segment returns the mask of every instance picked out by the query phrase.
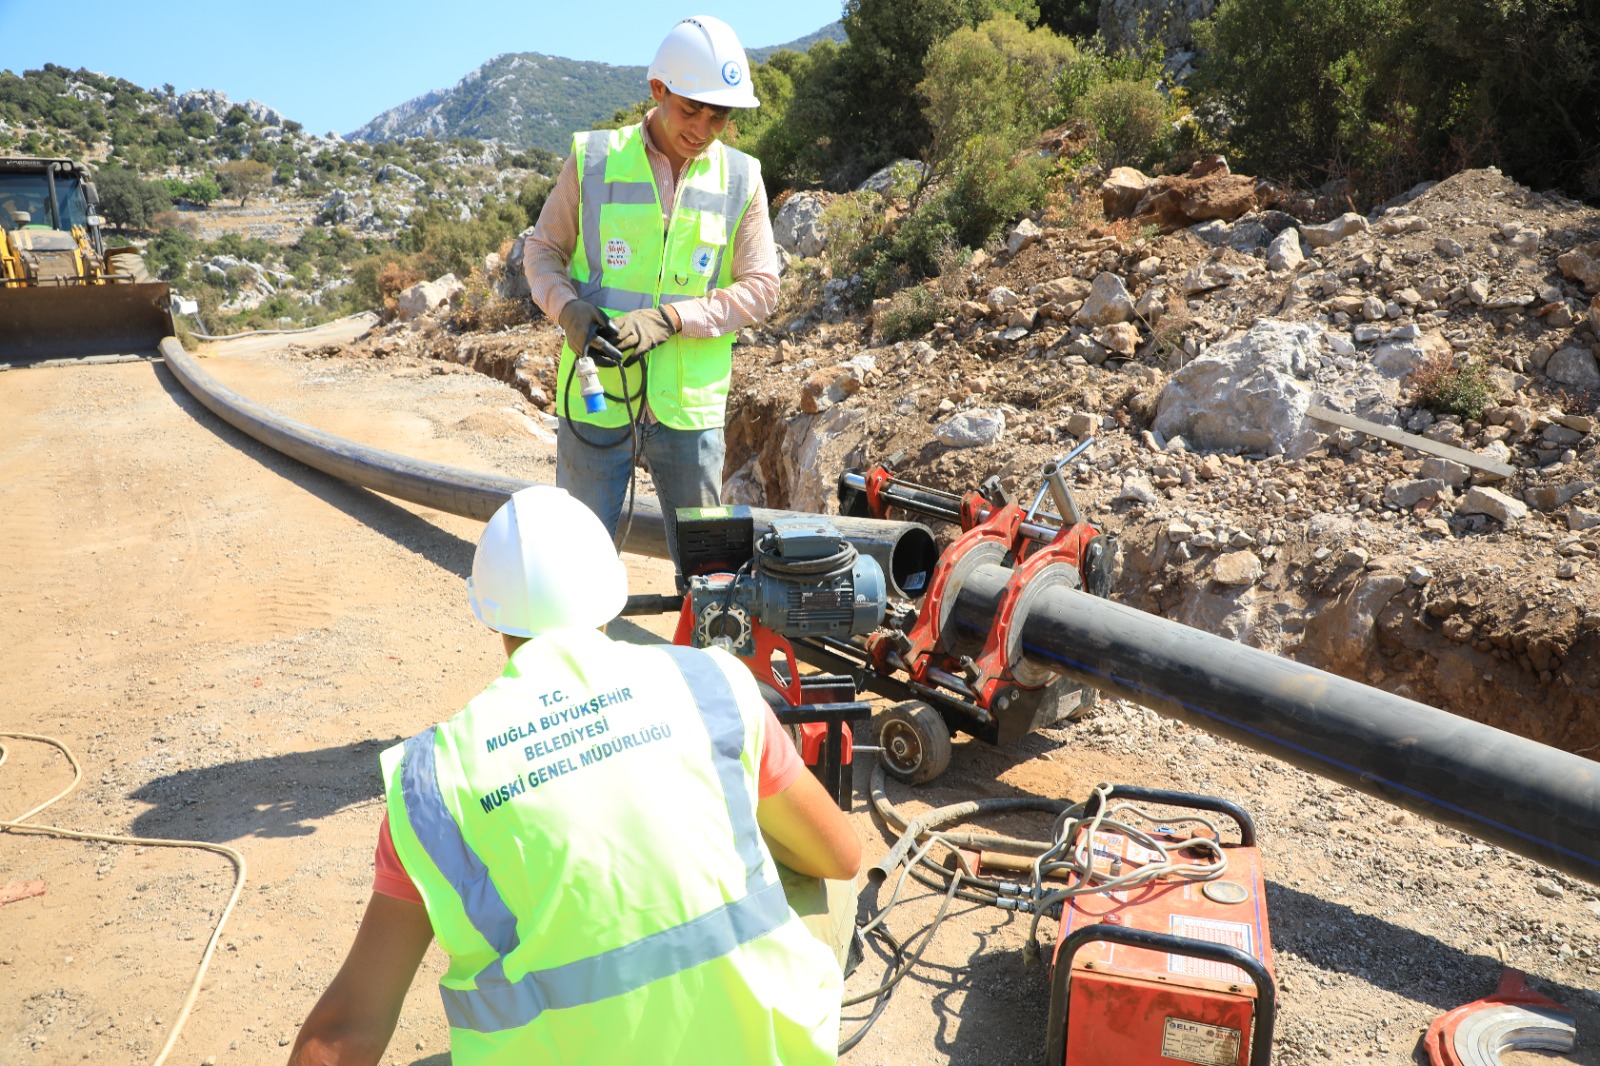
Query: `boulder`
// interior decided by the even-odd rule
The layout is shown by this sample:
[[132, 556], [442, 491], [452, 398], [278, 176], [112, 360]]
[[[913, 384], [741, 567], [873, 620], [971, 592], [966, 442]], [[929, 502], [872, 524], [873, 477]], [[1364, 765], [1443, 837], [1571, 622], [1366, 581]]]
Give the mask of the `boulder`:
[[1587, 315], [1591, 330], [1597, 338], [1600, 338], [1600, 295], [1596, 295], [1592, 300]]
[[773, 237], [778, 246], [798, 257], [805, 258], [817, 256], [824, 250], [826, 242], [820, 225], [820, 219], [828, 203], [823, 194], [815, 192], [798, 192], [791, 196], [778, 211], [773, 223]]
[[1116, 167], [1102, 183], [1100, 189], [1103, 210], [1107, 219], [1114, 220], [1132, 216], [1151, 183], [1151, 179], [1136, 168], [1128, 167]]
[[1368, 227], [1366, 217], [1353, 212], [1348, 212], [1329, 222], [1321, 225], [1301, 227], [1301, 236], [1306, 246], [1316, 249], [1328, 246], [1356, 233], [1365, 231]]
[[1527, 505], [1493, 489], [1478, 486], [1469, 489], [1456, 509], [1456, 515], [1486, 515], [1493, 518], [1507, 528], [1514, 527], [1527, 517], [1529, 510]]
[[1027, 247], [1041, 239], [1044, 233], [1043, 229], [1030, 219], [1024, 218], [1017, 225], [1007, 239], [1006, 246], [1006, 252], [1013, 257]]
[[1137, 327], [1131, 323], [1113, 323], [1104, 328], [1097, 337], [1098, 343], [1112, 353], [1126, 358], [1132, 356], [1136, 350], [1140, 340], [1140, 335]]
[[802, 411], [807, 414], [819, 414], [860, 391], [865, 382], [865, 370], [859, 365], [852, 363], [838, 365], [816, 371], [808, 378], [803, 387], [799, 403]]
[[988, 409], [977, 408], [956, 413], [938, 426], [934, 434], [941, 443], [954, 448], [967, 448], [980, 447], [994, 443], [1000, 439], [1005, 428], [1006, 421], [1004, 412], [996, 408]]
[[[486, 276], [493, 278], [497, 293], [504, 299], [524, 299], [531, 298], [530, 286], [526, 275], [525, 242], [531, 231], [531, 227], [514, 239], [504, 261], [497, 270], [492, 269], [487, 256], [485, 262]], [[492, 257], [498, 259], [497, 255], [490, 253]]]
[[1425, 478], [1417, 480], [1396, 483], [1388, 486], [1384, 493], [1384, 504], [1408, 510], [1425, 500], [1442, 496], [1446, 491], [1446, 484], [1443, 479]]
[[1582, 285], [1587, 293], [1600, 293], [1600, 240], [1578, 246], [1557, 257], [1557, 266], [1565, 277]]
[[1202, 159], [1183, 175], [1161, 177], [1153, 180], [1135, 208], [1134, 218], [1141, 223], [1155, 225], [1168, 232], [1211, 219], [1234, 220], [1257, 207], [1255, 178], [1231, 173], [1221, 156], [1210, 156]]
[[1261, 560], [1252, 551], [1242, 550], [1222, 554], [1214, 561], [1212, 569], [1212, 579], [1219, 584], [1227, 586], [1247, 586], [1255, 584], [1264, 575], [1264, 567]]
[[1294, 271], [1304, 262], [1298, 229], [1293, 226], [1280, 231], [1270, 244], [1267, 251], [1267, 261], [1270, 269], [1277, 271]]
[[1030, 290], [1030, 294], [1040, 297], [1043, 301], [1063, 305], [1081, 303], [1089, 296], [1092, 286], [1088, 281], [1069, 275], [1043, 283]]
[[1101, 272], [1094, 280], [1089, 294], [1072, 320], [1074, 324], [1090, 327], [1099, 327], [1131, 320], [1135, 315], [1134, 303], [1121, 277], [1113, 272]]
[[824, 514], [837, 508], [833, 479], [839, 469], [863, 464], [867, 411], [855, 405], [839, 405], [817, 415], [800, 415], [790, 421], [780, 453], [791, 508], [804, 512]]
[[400, 321], [409, 321], [434, 311], [464, 291], [464, 285], [452, 274], [447, 274], [439, 279], [419, 282], [400, 292], [396, 298], [397, 316]]
[[1320, 363], [1321, 330], [1313, 324], [1262, 319], [1247, 332], [1222, 341], [1174, 373], [1160, 394], [1154, 431], [1167, 439], [1182, 435], [1193, 447], [1210, 450], [1286, 454], [1293, 459], [1303, 456], [1323, 438], [1305, 415], [1314, 393], [1309, 383], [1310, 371]]
[[927, 170], [927, 165], [917, 160], [900, 159], [874, 173], [857, 187], [858, 191], [871, 191], [886, 197], [905, 196], [922, 180]]
[[1600, 369], [1593, 354], [1584, 348], [1568, 347], [1559, 350], [1551, 355], [1544, 369], [1545, 376], [1556, 382], [1587, 390], [1600, 389]]
[[1364, 577], [1344, 596], [1312, 617], [1307, 625], [1302, 651], [1331, 669], [1347, 669], [1362, 664], [1376, 647], [1378, 616], [1394, 597], [1405, 588], [1408, 579], [1399, 573], [1374, 572]]

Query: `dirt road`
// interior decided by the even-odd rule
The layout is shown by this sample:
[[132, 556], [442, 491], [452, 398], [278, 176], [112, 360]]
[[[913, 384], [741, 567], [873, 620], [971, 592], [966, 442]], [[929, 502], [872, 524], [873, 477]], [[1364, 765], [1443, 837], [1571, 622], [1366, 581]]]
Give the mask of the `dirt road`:
[[[378, 751], [456, 709], [500, 669], [498, 643], [471, 619], [462, 595], [478, 525], [343, 485], [277, 455], [210, 417], [158, 363], [0, 373], [8, 445], [0, 455], [0, 675], [6, 679], [0, 731], [50, 734], [71, 746], [85, 766], [82, 786], [35, 820], [79, 829], [214, 841], [238, 847], [250, 863], [247, 884], [172, 1063], [276, 1063], [343, 955], [367, 897], [379, 806]], [[1079, 798], [1103, 778], [1229, 794], [1258, 813], [1267, 851], [1282, 1006], [1277, 1062], [1412, 1061], [1417, 1036], [1435, 1014], [1492, 991], [1502, 956], [1575, 1011], [1590, 1042], [1569, 1061], [1594, 1064], [1593, 1034], [1600, 1032], [1600, 902], [1588, 887], [1138, 709], [1109, 703], [1085, 722], [1006, 750], [959, 744], [953, 771], [905, 804], [1027, 793]], [[234, 875], [219, 855], [0, 834], [0, 883], [42, 879], [46, 892], [0, 911], [0, 1063], [148, 1062], [165, 1040]], [[206, 358], [206, 370], [246, 396], [333, 433], [419, 457], [549, 481], [551, 449], [508, 387], [444, 364], [283, 354], [265, 345]], [[1036, 1063], [1046, 1016], [1043, 970], [1020, 965], [1024, 928], [1006, 914], [962, 906], [849, 1063]], [[386, 1062], [439, 1065], [448, 1062], [434, 951], [409, 998]], [[0, 816], [12, 818], [67, 784], [62, 759], [39, 744], [5, 740], [10, 755], [0, 772]], [[893, 921], [900, 936], [912, 935], [936, 910], [924, 893]], [[669, 579], [658, 562], [633, 560], [634, 591], [661, 591]], [[882, 852], [882, 834], [862, 812], [855, 819], [871, 855]], [[1043, 827], [1018, 818], [1000, 830], [1039, 833]], [[878, 966], [870, 962], [851, 987], [868, 988]]]

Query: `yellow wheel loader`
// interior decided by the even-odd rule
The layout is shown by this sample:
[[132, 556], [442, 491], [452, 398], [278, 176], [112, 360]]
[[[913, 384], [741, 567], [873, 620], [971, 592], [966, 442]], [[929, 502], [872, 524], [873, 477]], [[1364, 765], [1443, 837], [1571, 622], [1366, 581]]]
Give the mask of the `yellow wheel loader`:
[[161, 339], [173, 333], [168, 286], [150, 277], [135, 248], [105, 249], [97, 207], [100, 202], [88, 168], [69, 159], [0, 158], [0, 362], [12, 363], [69, 357], [152, 353]]

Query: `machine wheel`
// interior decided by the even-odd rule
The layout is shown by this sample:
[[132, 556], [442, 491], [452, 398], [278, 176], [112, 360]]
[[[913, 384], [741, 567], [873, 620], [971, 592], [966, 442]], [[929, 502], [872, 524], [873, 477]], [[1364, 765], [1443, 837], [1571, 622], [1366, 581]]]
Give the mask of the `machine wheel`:
[[873, 718], [875, 731], [885, 769], [894, 777], [909, 784], [925, 783], [939, 776], [950, 764], [952, 753], [950, 730], [941, 715], [929, 704], [915, 699], [896, 704]]

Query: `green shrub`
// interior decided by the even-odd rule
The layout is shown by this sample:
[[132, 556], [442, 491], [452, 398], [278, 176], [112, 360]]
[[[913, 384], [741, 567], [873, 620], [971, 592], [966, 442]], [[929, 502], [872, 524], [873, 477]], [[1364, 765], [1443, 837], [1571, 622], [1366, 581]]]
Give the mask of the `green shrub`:
[[856, 261], [861, 250], [883, 231], [885, 224], [885, 206], [883, 198], [876, 192], [862, 190], [839, 196], [823, 212], [818, 221], [826, 243], [829, 257], [835, 264], [850, 264]]
[[1422, 177], [1441, 177], [1462, 167], [1498, 164], [1519, 181], [1539, 188], [1558, 184], [1573, 192], [1600, 195], [1600, 188], [1585, 188], [1585, 173], [1600, 156], [1600, 24], [1591, 5], [1573, 0], [1298, 0], [1230, 0], [1195, 30], [1203, 52], [1190, 86], [1196, 108], [1241, 168], [1313, 185], [1330, 176], [1347, 178], [1368, 199], [1379, 199]]
[[1174, 114], [1167, 98], [1152, 82], [1120, 79], [1102, 82], [1090, 88], [1077, 104], [1076, 114], [1094, 133], [1094, 154], [1101, 167], [1133, 166], [1145, 169], [1166, 158], [1172, 149]]
[[875, 314], [873, 327], [875, 340], [890, 343], [924, 335], [950, 310], [950, 300], [936, 290], [923, 285], [913, 285], [899, 290], [889, 297], [886, 305]]
[[1428, 357], [1412, 373], [1410, 380], [1412, 404], [1442, 414], [1452, 414], [1467, 420], [1479, 420], [1494, 398], [1494, 389], [1488, 366], [1476, 355], [1458, 362], [1451, 353], [1439, 352]]

